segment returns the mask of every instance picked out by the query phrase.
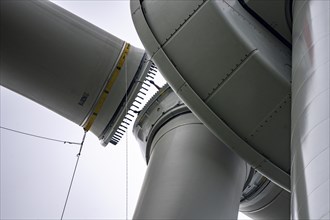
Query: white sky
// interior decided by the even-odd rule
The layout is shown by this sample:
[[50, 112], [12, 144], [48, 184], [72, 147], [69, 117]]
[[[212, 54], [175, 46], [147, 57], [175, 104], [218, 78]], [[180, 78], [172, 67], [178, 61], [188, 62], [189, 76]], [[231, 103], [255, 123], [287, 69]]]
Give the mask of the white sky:
[[[1, 219], [59, 219], [61, 214], [74, 167], [79, 146], [51, 142], [17, 134], [1, 129]], [[65, 219], [126, 219], [126, 137], [116, 146], [109, 145], [105, 148], [100, 145], [98, 139], [92, 134], [88, 132], [65, 214]], [[58, 139], [80, 142], [83, 134], [82, 128], [41, 106], [2, 87], [1, 88], [1, 126], [15, 129], [26, 132]], [[88, 1], [56, 1], [57, 4], [135, 46], [143, 48], [136, 33], [131, 19], [128, 0]], [[128, 207], [130, 219], [132, 216], [145, 172], [146, 166], [138, 145], [135, 141], [130, 129], [127, 137], [128, 147], [128, 196], [129, 202]]]

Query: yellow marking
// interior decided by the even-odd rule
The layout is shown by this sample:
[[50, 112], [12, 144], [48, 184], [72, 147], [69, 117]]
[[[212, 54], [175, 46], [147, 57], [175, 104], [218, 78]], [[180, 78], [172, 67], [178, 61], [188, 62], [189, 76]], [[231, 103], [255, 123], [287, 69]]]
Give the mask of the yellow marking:
[[125, 44], [124, 49], [121, 55], [116, 67], [112, 73], [110, 78], [96, 104], [92, 114], [90, 116], [84, 126], [84, 130], [87, 131], [91, 128], [98, 114], [102, 108], [104, 103], [105, 103], [107, 96], [111, 90], [115, 82], [119, 75], [121, 69], [124, 63], [130, 48], [130, 44], [126, 43]]

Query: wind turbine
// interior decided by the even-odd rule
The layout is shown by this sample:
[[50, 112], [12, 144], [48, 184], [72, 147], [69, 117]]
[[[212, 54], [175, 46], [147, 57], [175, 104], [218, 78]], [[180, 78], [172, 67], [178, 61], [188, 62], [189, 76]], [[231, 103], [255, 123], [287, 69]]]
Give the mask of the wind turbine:
[[[1, 1], [1, 73], [2, 77], [1, 84], [47, 107], [97, 135], [103, 144], [118, 143], [132, 114], [139, 114], [135, 127], [135, 134], [140, 141], [149, 165], [144, 185], [135, 214], [135, 219], [172, 218], [235, 218], [241, 202], [241, 210], [252, 218], [290, 218], [297, 219], [329, 219], [329, 1], [271, 1], [266, 4], [260, 1], [197, 1], [131, 1], [131, 10], [134, 23], [147, 52], [135, 48], [115, 37], [98, 29], [48, 2], [29, 2]], [[136, 106], [143, 91], [152, 84], [153, 71], [157, 66], [173, 90], [168, 87], [162, 88], [141, 112]]]

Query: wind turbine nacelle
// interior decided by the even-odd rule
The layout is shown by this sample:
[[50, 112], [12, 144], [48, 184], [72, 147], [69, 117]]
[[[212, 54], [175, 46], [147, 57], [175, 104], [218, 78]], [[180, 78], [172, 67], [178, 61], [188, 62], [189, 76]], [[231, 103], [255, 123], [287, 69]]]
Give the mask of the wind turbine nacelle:
[[[290, 187], [290, 131], [291, 87], [291, 60], [290, 39], [285, 38], [290, 36], [290, 30], [286, 23], [278, 25], [279, 30], [266, 26], [250, 13], [252, 5], [257, 11], [262, 1], [214, 1], [201, 0], [197, 1], [139, 1], [131, 0], [131, 7], [132, 17], [139, 36], [147, 51], [165, 78], [176, 93], [188, 107], [220, 140], [237, 153], [253, 167], [277, 184], [289, 191]], [[281, 1], [268, 1], [266, 6], [270, 4], [271, 13], [285, 22], [285, 4]], [[264, 15], [271, 20], [272, 16]]]

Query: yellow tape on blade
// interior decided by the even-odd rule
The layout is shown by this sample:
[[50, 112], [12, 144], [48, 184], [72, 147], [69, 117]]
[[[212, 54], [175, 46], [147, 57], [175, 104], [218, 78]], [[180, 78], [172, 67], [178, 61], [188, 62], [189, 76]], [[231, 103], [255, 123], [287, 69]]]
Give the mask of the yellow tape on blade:
[[97, 116], [102, 108], [102, 107], [105, 102], [107, 97], [115, 82], [119, 75], [121, 69], [124, 63], [130, 48], [130, 44], [126, 43], [125, 44], [124, 49], [119, 59], [116, 67], [112, 73], [110, 78], [100, 96], [94, 108], [93, 112], [88, 119], [84, 126], [84, 130], [87, 131], [91, 128]]

